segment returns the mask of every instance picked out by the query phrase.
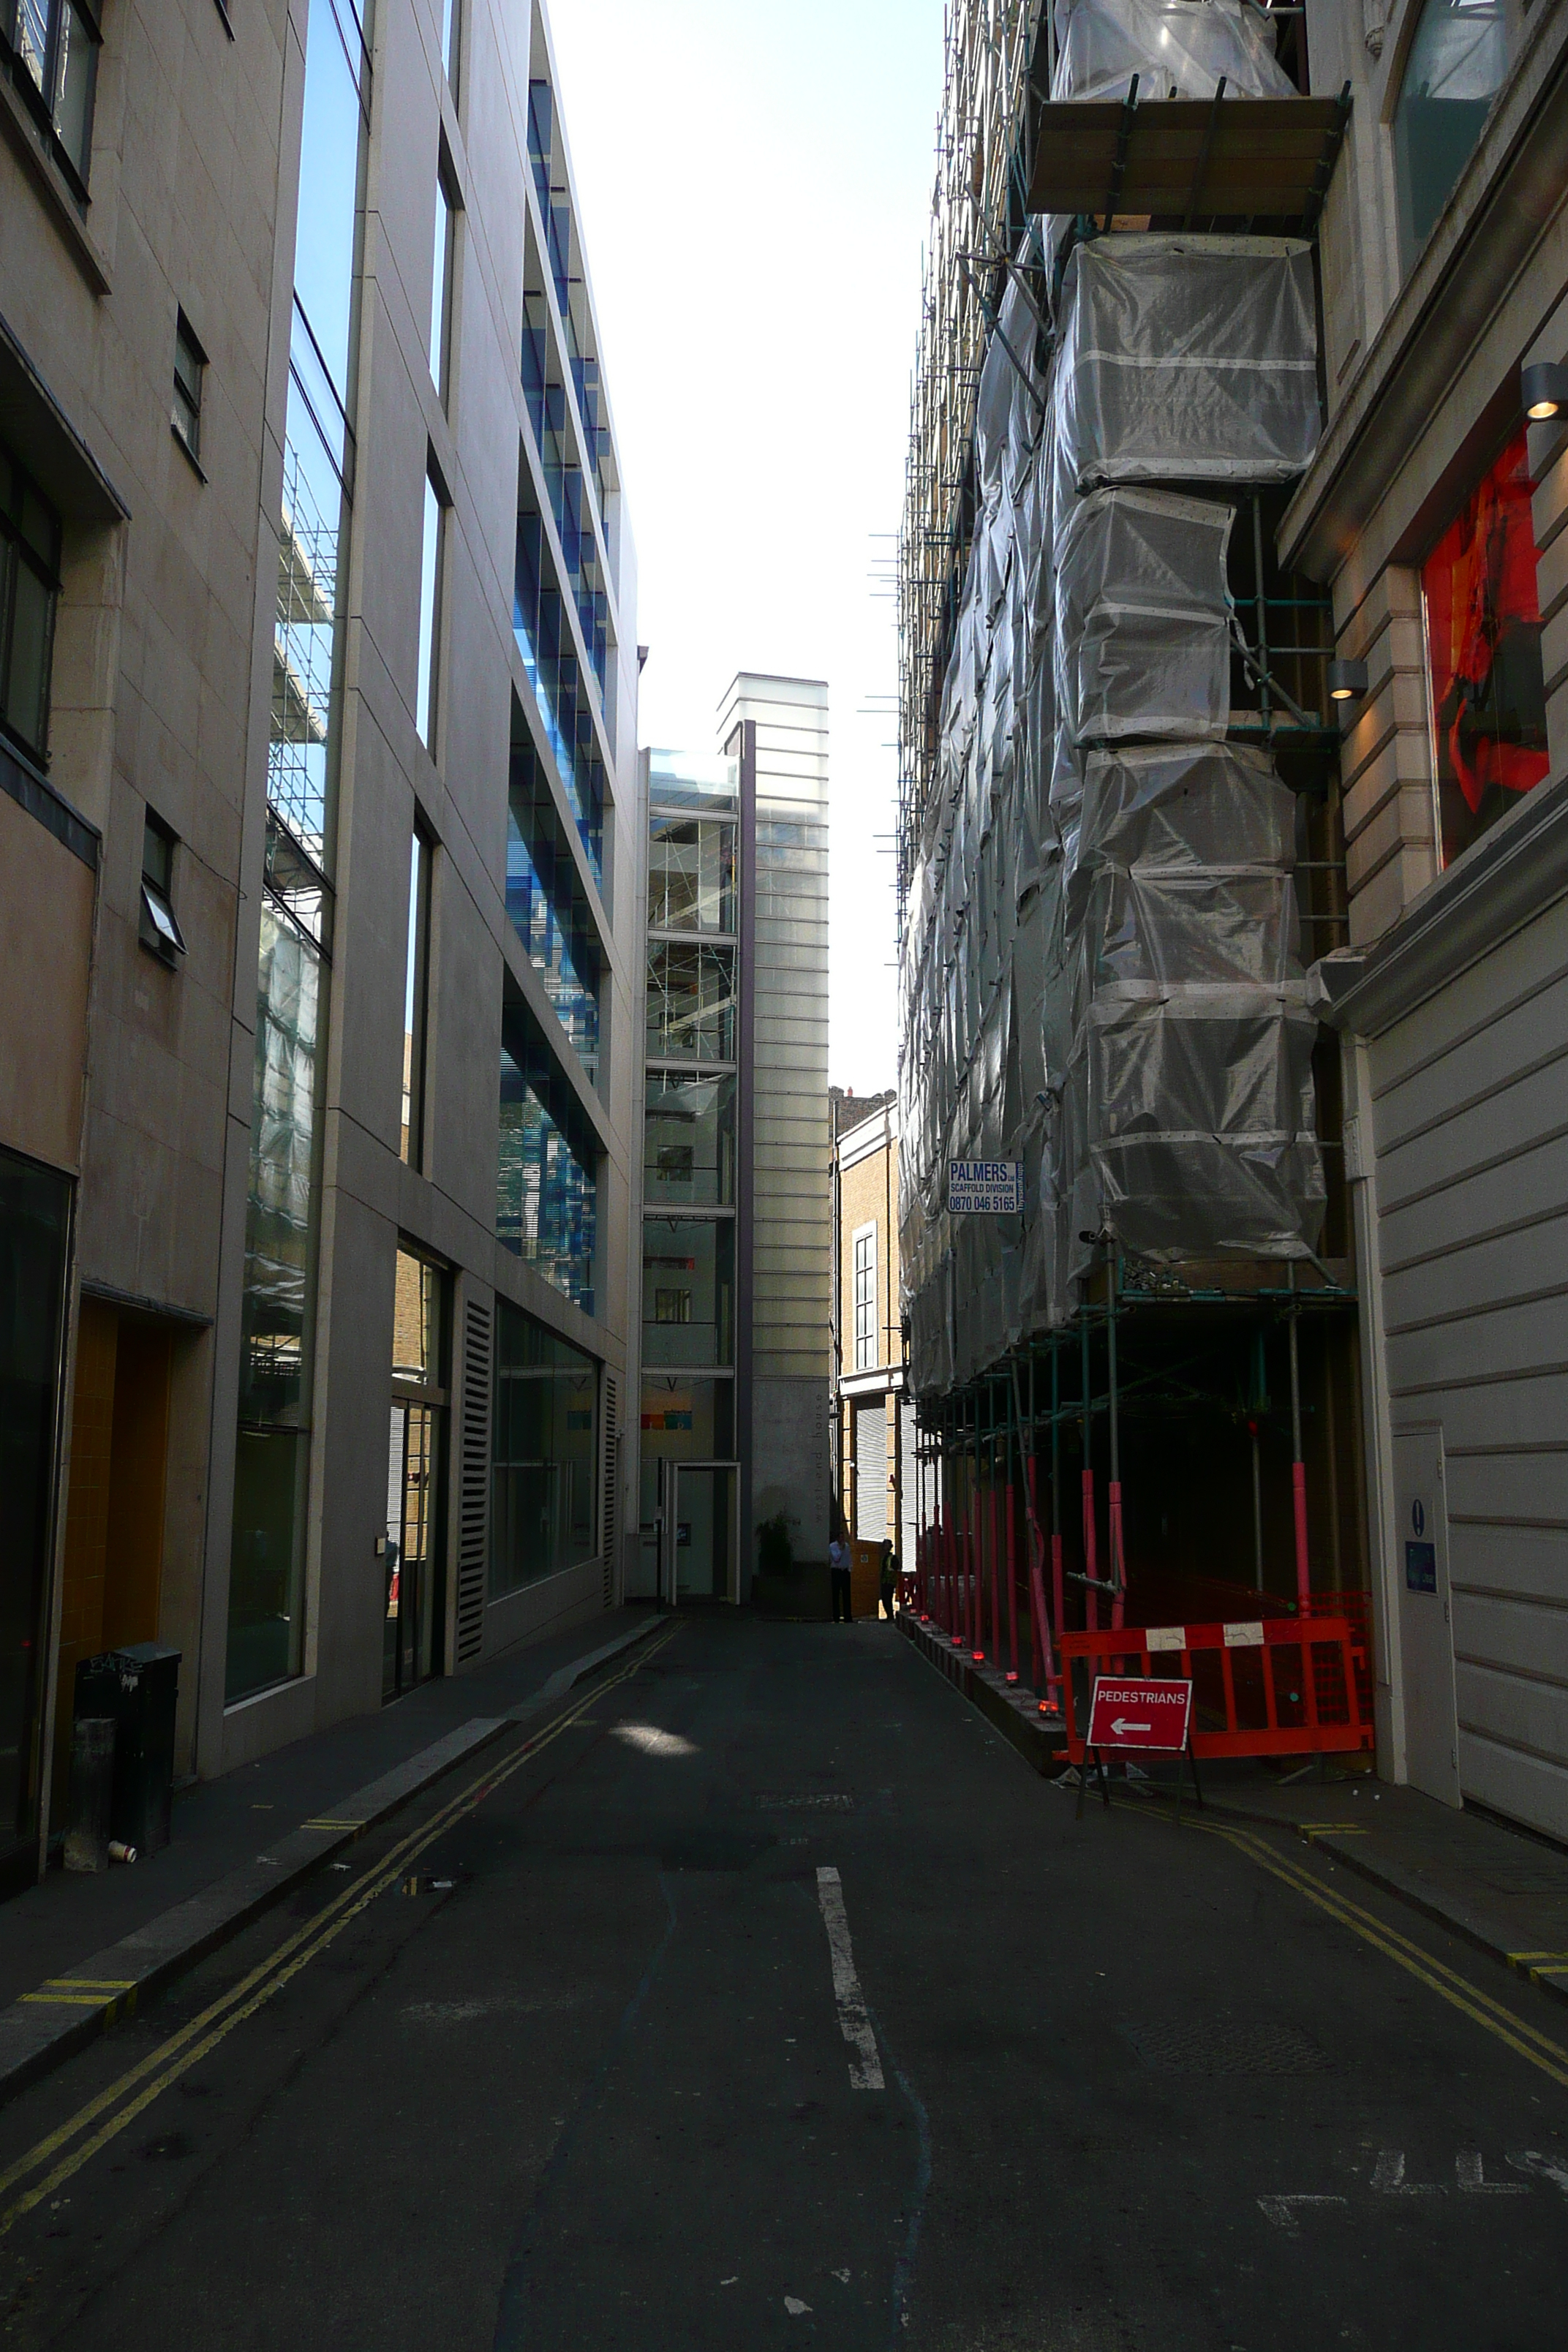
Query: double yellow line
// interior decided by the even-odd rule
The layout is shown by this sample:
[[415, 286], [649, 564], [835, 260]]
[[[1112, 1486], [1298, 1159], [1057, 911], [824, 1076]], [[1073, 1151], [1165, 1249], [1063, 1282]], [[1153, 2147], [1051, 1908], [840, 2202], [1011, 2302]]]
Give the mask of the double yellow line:
[[1560, 2085], [1568, 2088], [1568, 2050], [1361, 1906], [1325, 1885], [1310, 1872], [1277, 1851], [1263, 1836], [1245, 1829], [1187, 1818], [1183, 1825], [1224, 1840], [1426, 1985]]
[[33, 2183], [0, 2213], [0, 2236], [57, 2190], [168, 2088], [316, 1958], [374, 1900], [404, 1877], [416, 1858], [568, 1729], [609, 1690], [630, 1678], [674, 1636], [674, 1626], [638, 1647], [628, 1665], [594, 1685], [584, 1696], [500, 1764], [468, 1783], [427, 1821], [393, 1846], [365, 1880], [341, 1890], [314, 1918], [283, 1940], [261, 1963], [76, 2112], [72, 2116], [0, 2173], [0, 2200], [28, 2179]]

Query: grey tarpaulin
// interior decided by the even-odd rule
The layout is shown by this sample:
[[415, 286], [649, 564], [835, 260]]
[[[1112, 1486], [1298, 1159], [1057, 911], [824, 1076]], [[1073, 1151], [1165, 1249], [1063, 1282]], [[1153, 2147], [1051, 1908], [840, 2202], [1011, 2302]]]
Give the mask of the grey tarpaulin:
[[[1310, 249], [1289, 240], [1112, 235], [1072, 249], [1052, 344], [1010, 278], [978, 385], [971, 550], [941, 685], [934, 770], [908, 878], [901, 953], [901, 1276], [917, 1391], [965, 1382], [1026, 1334], [1061, 1326], [1078, 1310], [1088, 1255], [1079, 1235], [1109, 1228], [1133, 1255], [1163, 1264], [1225, 1255], [1299, 1257], [1315, 1245], [1323, 1206], [1293, 887], [1295, 804], [1265, 751], [1228, 742], [1231, 616], [1224, 577], [1231, 505], [1194, 492], [1288, 479], [1309, 457], [1319, 429]], [[946, 1162], [973, 1156], [1023, 1160], [1026, 1207], [1023, 1217], [949, 1216]], [[1228, 7], [1113, 7], [1100, 0], [1074, 55], [1087, 57], [1112, 16], [1134, 44], [1166, 24], [1250, 40]], [[1033, 223], [1017, 257], [1051, 250], [1055, 224]]]
[[1052, 85], [1052, 99], [1113, 100], [1125, 98], [1133, 74], [1139, 76], [1141, 98], [1211, 98], [1222, 76], [1231, 95], [1258, 97], [1289, 96], [1293, 87], [1273, 55], [1273, 29], [1247, 0], [1056, 0], [1058, 59]]
[[1104, 236], [1075, 247], [1068, 259], [1061, 292], [1061, 351], [1055, 376], [1058, 447], [1070, 488], [1084, 491], [1114, 481], [1260, 483], [1291, 478], [1304, 467], [1320, 434], [1313, 269], [1310, 247], [1302, 240], [1152, 234]]

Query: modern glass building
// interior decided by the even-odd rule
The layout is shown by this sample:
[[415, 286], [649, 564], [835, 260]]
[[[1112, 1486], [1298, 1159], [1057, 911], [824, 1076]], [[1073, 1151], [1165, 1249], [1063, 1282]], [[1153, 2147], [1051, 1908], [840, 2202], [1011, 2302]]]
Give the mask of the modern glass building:
[[822, 1559], [827, 1538], [828, 1284], [829, 1240], [826, 979], [826, 689], [818, 682], [741, 675], [721, 706], [719, 757], [656, 751], [643, 753], [647, 835], [642, 1182], [640, 1549], [632, 1590], [669, 1601], [745, 1601], [750, 1593], [760, 1523], [783, 1514], [796, 1559]]
[[287, 10], [187, 10], [181, 77], [144, 79], [168, 32], [152, 0], [85, 10], [47, 0], [0, 13], [0, 68], [16, 118], [0, 149], [0, 922], [11, 960], [0, 1021], [0, 1440], [16, 1526], [0, 1625], [0, 1887], [35, 1874], [63, 1816], [76, 1664], [107, 1646], [156, 1639], [182, 1652], [175, 1771], [208, 1775], [613, 1602], [621, 1585], [623, 1400], [634, 1377], [645, 827], [638, 796], [635, 560], [542, 0], [295, 0]]

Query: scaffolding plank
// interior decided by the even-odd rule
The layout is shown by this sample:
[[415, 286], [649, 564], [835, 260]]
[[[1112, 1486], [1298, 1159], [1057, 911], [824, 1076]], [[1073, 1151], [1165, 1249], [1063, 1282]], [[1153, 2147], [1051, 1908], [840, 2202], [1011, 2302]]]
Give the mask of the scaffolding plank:
[[[1343, 119], [1338, 99], [1226, 100], [1217, 106], [1205, 100], [1160, 100], [1134, 107], [1115, 203], [1118, 215], [1186, 213], [1201, 169], [1200, 211], [1204, 216], [1295, 219], [1310, 211], [1321, 166], [1333, 159]], [[1062, 215], [1103, 212], [1116, 170], [1118, 138], [1130, 111], [1121, 102], [1068, 101], [1047, 103], [1037, 115], [1035, 162], [1028, 199], [1031, 211]]]

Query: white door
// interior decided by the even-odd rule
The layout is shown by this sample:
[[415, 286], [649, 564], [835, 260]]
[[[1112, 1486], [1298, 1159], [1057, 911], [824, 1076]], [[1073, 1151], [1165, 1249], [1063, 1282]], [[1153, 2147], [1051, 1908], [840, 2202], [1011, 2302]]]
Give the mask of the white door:
[[1394, 1433], [1393, 1441], [1395, 1484], [1396, 1591], [1405, 1710], [1407, 1777], [1411, 1785], [1454, 1807], [1460, 1805], [1453, 1634], [1441, 1428], [1428, 1427]]

